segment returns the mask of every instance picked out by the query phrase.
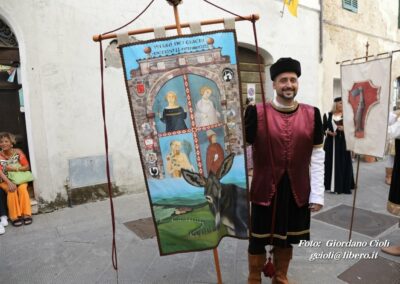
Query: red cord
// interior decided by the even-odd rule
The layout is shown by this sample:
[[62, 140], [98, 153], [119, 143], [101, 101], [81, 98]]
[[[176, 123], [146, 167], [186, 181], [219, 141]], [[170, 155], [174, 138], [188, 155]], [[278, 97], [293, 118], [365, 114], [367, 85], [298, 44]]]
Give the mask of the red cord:
[[[111, 180], [109, 160], [109, 154], [108, 139], [106, 119], [105, 97], [104, 86], [104, 64], [103, 55], [102, 36], [119, 30], [134, 22], [136, 20], [153, 4], [154, 0], [152, 0], [145, 8], [142, 12], [141, 12], [132, 20], [126, 24], [118, 28], [108, 32], [99, 35], [100, 61], [101, 88], [101, 93], [102, 113], [104, 132], [105, 149], [106, 161], [106, 165], [107, 185], [110, 203], [111, 216], [112, 226], [112, 260], [113, 268], [118, 272], [118, 263], [116, 241], [116, 232], [114, 207], [112, 195], [113, 195], [113, 192], [111, 184]], [[117, 277], [118, 279], [118, 273]]]

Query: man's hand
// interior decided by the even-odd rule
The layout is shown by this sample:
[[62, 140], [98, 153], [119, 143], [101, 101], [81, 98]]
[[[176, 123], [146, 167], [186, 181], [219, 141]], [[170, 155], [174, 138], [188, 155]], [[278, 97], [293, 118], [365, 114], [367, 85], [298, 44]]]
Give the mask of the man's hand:
[[310, 211], [312, 212], [316, 212], [320, 211], [323, 206], [323, 205], [312, 203], [310, 203], [309, 206]]

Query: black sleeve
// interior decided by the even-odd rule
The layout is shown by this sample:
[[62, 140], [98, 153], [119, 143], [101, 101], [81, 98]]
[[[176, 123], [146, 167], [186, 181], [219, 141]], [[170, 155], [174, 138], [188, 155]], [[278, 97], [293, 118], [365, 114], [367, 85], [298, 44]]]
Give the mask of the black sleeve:
[[315, 145], [319, 145], [323, 144], [324, 135], [323, 126], [319, 109], [315, 107], [314, 108], [314, 137], [313, 144]]
[[327, 131], [329, 127], [328, 124], [328, 118], [326, 114], [324, 114], [323, 117], [323, 131], [325, 134], [326, 129]]
[[256, 137], [257, 129], [257, 111], [256, 106], [252, 105], [249, 105], [246, 109], [245, 114], [245, 118], [244, 118], [246, 142], [252, 144], [254, 143]]

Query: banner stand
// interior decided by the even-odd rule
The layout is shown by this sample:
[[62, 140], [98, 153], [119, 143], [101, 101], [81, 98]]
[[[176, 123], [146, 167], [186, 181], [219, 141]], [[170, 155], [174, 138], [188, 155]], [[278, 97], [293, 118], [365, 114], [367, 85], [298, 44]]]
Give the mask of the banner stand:
[[[176, 29], [178, 35], [182, 35], [182, 28], [186, 28], [190, 27], [190, 23], [180, 23], [178, 7], [177, 7], [182, 1], [175, 1], [167, 0], [167, 2], [173, 6], [175, 19], [175, 25], [171, 25], [165, 26], [165, 30], [171, 30]], [[117, 37], [116, 30], [107, 33], [94, 35], [92, 38], [94, 42], [100, 42], [100, 56], [101, 66], [102, 88], [102, 98], [104, 98], [103, 77], [102, 52], [101, 42], [106, 39], [111, 39]], [[218, 284], [222, 284], [222, 279], [217, 248], [213, 248], [213, 254], [214, 258]], [[255, 25], [255, 21], [259, 20], [259, 14], [252, 14], [248, 16], [236, 16], [233, 21], [251, 21], [253, 24], [253, 29]], [[149, 33], [154, 32], [154, 28], [149, 28], [145, 29], [140, 29], [127, 32], [128, 36], [133, 35]], [[224, 23], [226, 19], [215, 19], [211, 20], [201, 21], [199, 25], [210, 25]], [[113, 251], [115, 251], [113, 254], [113, 265], [118, 274], [118, 270], [116, 262], [116, 251], [115, 241], [113, 241]], [[132, 21], [136, 20], [153, 2], [153, 0], [139, 16]], [[105, 136], [106, 142], [107, 146], [107, 137]], [[103, 108], [104, 106], [104, 100], [103, 102]]]
[[[215, 267], [217, 275], [217, 281], [218, 284], [222, 284], [222, 278], [219, 261], [219, 257], [217, 248], [214, 248], [213, 251]], [[180, 23], [180, 19], [179, 15], [178, 6], [180, 3], [176, 4], [172, 4], [171, 2], [167, 0], [171, 5], [173, 5], [175, 19], [177, 32], [178, 35], [182, 35], [181, 25]]]
[[[358, 183], [359, 177], [359, 170], [360, 164], [361, 154], [355, 153], [357, 157], [357, 167], [356, 171], [355, 184], [353, 200], [351, 217], [350, 224], [348, 241], [351, 241], [353, 225], [354, 221], [355, 207], [357, 193], [358, 187], [359, 181]], [[365, 46], [366, 50], [365, 56], [342, 61], [340, 62], [336, 62], [336, 64], [344, 65], [343, 64], [343, 63], [348, 62], [352, 63], [356, 60], [360, 60], [362, 59], [366, 61], [364, 62], [368, 62], [369, 57], [371, 57], [376, 58], [377, 56], [386, 55], [390, 55], [395, 52], [399, 52], [400, 50], [396, 50], [389, 52], [380, 53], [376, 55], [369, 55], [368, 52], [369, 45], [368, 41], [367, 41]]]

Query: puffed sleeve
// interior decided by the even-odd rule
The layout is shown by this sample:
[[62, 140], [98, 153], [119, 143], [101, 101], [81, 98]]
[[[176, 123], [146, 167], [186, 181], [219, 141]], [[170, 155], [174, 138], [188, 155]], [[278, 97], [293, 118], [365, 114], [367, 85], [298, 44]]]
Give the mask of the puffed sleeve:
[[321, 118], [320, 113], [318, 108], [315, 108], [314, 143], [314, 147], [312, 153], [310, 164], [310, 182], [311, 190], [309, 198], [309, 203], [313, 203], [317, 204], [324, 205], [324, 170], [325, 153], [322, 147], [323, 145], [323, 131]]
[[321, 118], [321, 116], [320, 112], [318, 108], [314, 107], [314, 134], [313, 143], [314, 147], [322, 147], [323, 142], [324, 138], [324, 130]]

